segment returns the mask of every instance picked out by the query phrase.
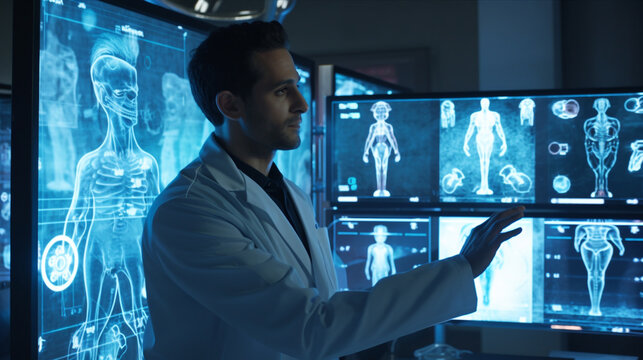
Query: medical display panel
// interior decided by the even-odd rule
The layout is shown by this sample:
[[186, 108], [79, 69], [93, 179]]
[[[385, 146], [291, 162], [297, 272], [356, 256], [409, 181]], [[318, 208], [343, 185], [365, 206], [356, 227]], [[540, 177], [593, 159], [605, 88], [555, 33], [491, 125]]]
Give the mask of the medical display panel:
[[[361, 97], [332, 97], [329, 102], [329, 126], [332, 136], [329, 142], [328, 182], [330, 202], [362, 201], [369, 196], [382, 204], [408, 196], [420, 202], [469, 205], [514, 203], [535, 204], [551, 209], [561, 205], [577, 205], [585, 208], [606, 205], [621, 209], [634, 208], [643, 200], [643, 92], [609, 91], [602, 90], [590, 92], [511, 92], [511, 96], [493, 94], [440, 96], [404, 95]], [[386, 176], [375, 177], [376, 185], [369, 184], [369, 176], [361, 173], [368, 158], [360, 159], [353, 155], [361, 144], [360, 134], [365, 133], [368, 120], [383, 126], [375, 145], [382, 149], [382, 164], [376, 172]], [[405, 147], [422, 154], [412, 159], [405, 157]], [[404, 183], [394, 180], [398, 173], [404, 175]], [[366, 146], [362, 154], [377, 154]], [[367, 114], [365, 107], [372, 106], [372, 116]], [[397, 150], [402, 160], [395, 164]], [[414, 170], [406, 174], [397, 168]], [[395, 132], [395, 137], [389, 135], [391, 126]], [[374, 186], [379, 192], [366, 192]], [[406, 133], [398, 135], [398, 126]], [[389, 190], [402, 185], [406, 187]]]
[[296, 149], [288, 150], [281, 150], [276, 152], [274, 162], [285, 177], [292, 181], [308, 194], [312, 194], [312, 125], [313, 103], [313, 66], [311, 62], [301, 60], [298, 56], [294, 56], [295, 65], [300, 78], [298, 85], [299, 90], [305, 99], [308, 105], [308, 110], [301, 115], [302, 120], [299, 134], [301, 141], [300, 145]]
[[347, 216], [337, 215], [329, 229], [332, 237], [332, 244], [339, 291], [362, 290], [372, 287], [381, 279], [398, 273], [406, 272], [429, 262], [430, 258], [430, 241], [431, 223], [427, 217], [410, 218], [367, 216]]
[[348, 71], [344, 71], [335, 67], [334, 76], [334, 82], [335, 86], [334, 95], [338, 96], [359, 95], [393, 94], [400, 93], [400, 90], [392, 85], [388, 86], [383, 83], [379, 83], [374, 80], [369, 81], [366, 76], [359, 76]]
[[634, 333], [643, 334], [643, 222], [630, 220], [580, 220], [548, 219], [544, 224], [544, 322], [553, 328], [621, 333]]
[[[535, 202], [535, 137], [533, 107], [530, 108], [530, 99], [518, 97], [477, 97], [473, 98], [461, 98], [441, 99], [439, 116], [440, 138], [440, 202], [510, 202], [531, 203]], [[531, 117], [521, 114], [531, 111]]]
[[[522, 232], [514, 238], [502, 245], [487, 269], [474, 280], [478, 297], [477, 312], [459, 317], [458, 320], [471, 320], [501, 322], [526, 323], [540, 322], [542, 318], [539, 314], [539, 310], [542, 306], [542, 241], [542, 219], [524, 218], [509, 227], [507, 231], [518, 227], [522, 228]], [[487, 218], [465, 217], [439, 217], [439, 259], [443, 259], [459, 254], [462, 247], [474, 228], [483, 222]]]
[[[10, 244], [10, 218], [11, 196], [10, 184], [11, 152], [11, 100], [10, 96], [4, 95], [0, 95], [0, 283], [10, 281], [11, 255]], [[2, 312], [9, 309], [0, 309]]]
[[544, 141], [537, 151], [545, 156], [547, 166], [541, 178], [546, 189], [542, 195], [546, 201], [556, 204], [594, 204], [615, 203], [636, 205], [643, 200], [643, 172], [640, 167], [643, 162], [643, 93], [596, 93], [588, 95], [573, 95], [535, 99], [537, 103], [535, 110], [542, 109], [542, 116], [536, 116], [537, 121], [541, 120], [547, 125], [543, 133]]
[[140, 245], [144, 219], [155, 197], [178, 173], [180, 169], [196, 157], [204, 140], [213, 129], [192, 98], [186, 71], [191, 52], [206, 36], [179, 24], [157, 19], [101, 2], [55, 1], [43, 0], [41, 4], [39, 98], [38, 203], [38, 298], [38, 353], [40, 359], [105, 359], [142, 358], [143, 333], [149, 324]]
[[332, 201], [349, 202], [387, 199], [408, 202], [422, 202], [431, 201], [435, 193], [432, 180], [437, 177], [437, 132], [433, 124], [438, 120], [431, 117], [439, 105], [438, 101], [416, 100], [364, 100], [338, 101], [333, 102], [331, 110], [332, 123], [330, 133], [327, 139], [330, 153], [328, 161], [329, 171], [329, 184]]

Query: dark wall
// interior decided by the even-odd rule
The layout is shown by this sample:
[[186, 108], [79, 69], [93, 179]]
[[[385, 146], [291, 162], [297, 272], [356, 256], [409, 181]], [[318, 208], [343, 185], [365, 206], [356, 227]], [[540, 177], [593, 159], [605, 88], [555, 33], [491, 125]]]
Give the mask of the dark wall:
[[643, 86], [643, 0], [563, 0], [561, 4], [562, 52], [564, 61], [562, 70], [563, 86], [569, 88], [615, 87]]
[[[424, 65], [427, 70], [419, 81], [424, 86], [415, 89], [422, 91], [453, 91], [474, 90], [478, 89], [478, 75], [477, 2], [466, 0], [438, 1], [404, 0], [300, 0], [292, 12], [285, 18], [284, 24], [289, 34], [293, 51], [313, 58], [326, 58], [330, 55], [339, 59], [341, 54], [391, 52], [424, 49], [428, 55]], [[411, 87], [415, 84], [400, 84]], [[343, 65], [339, 61], [335, 65]]]
[[11, 84], [12, 45], [13, 9], [13, 0], [1, 0], [0, 3], [0, 84]]

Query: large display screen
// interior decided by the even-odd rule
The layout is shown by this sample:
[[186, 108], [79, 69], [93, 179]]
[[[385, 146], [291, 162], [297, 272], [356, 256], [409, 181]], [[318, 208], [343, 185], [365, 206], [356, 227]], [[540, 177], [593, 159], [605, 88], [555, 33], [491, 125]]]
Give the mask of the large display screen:
[[[530, 203], [551, 206], [560, 204], [583, 205], [614, 205], [623, 207], [638, 205], [643, 198], [643, 92], [598, 91], [573, 94], [547, 92], [486, 96], [399, 96], [347, 97], [331, 97], [329, 106], [331, 137], [329, 143], [328, 183], [331, 202], [374, 200], [389, 202], [405, 197], [423, 202], [442, 203]], [[376, 175], [363, 173], [370, 160], [374, 162]], [[413, 154], [411, 158], [404, 155], [409, 151]]]
[[10, 221], [11, 193], [10, 189], [11, 151], [11, 100], [10, 96], [0, 95], [0, 283], [10, 281]]
[[331, 230], [335, 264], [338, 281], [338, 287], [340, 291], [354, 290], [362, 290], [372, 287], [381, 279], [395, 274], [408, 271], [429, 262], [431, 245], [431, 224], [428, 218], [373, 217], [369, 216], [336, 216]]
[[38, 207], [39, 282], [38, 297], [38, 350], [40, 359], [86, 358], [101, 359], [141, 358], [143, 333], [149, 321], [140, 247], [143, 221], [154, 198], [178, 173], [181, 168], [196, 157], [211, 127], [193, 100], [186, 74], [186, 67], [191, 52], [206, 36], [183, 26], [97, 1], [56, 1], [42, 0], [41, 6], [39, 110]]
[[334, 201], [360, 201], [372, 199], [394, 199], [402, 201], [431, 201], [435, 195], [431, 180], [437, 177], [437, 132], [433, 130], [433, 124], [438, 120], [431, 117], [440, 102], [423, 100], [415, 101], [391, 99], [387, 100], [367, 100], [337, 101], [332, 102], [332, 130], [328, 140], [330, 153], [328, 166], [330, 166], [329, 187]]
[[301, 143], [299, 147], [295, 149], [286, 151], [277, 151], [274, 162], [285, 177], [292, 181], [308, 194], [312, 194], [312, 115], [314, 111], [313, 106], [313, 70], [314, 66], [311, 62], [302, 60], [299, 56], [294, 56], [295, 65], [300, 78], [298, 86], [300, 91], [308, 104], [308, 111], [301, 115], [302, 119], [300, 134]]
[[369, 81], [366, 75], [360, 76], [349, 71], [342, 70], [335, 68], [334, 75], [334, 82], [335, 86], [334, 95], [338, 96], [361, 95], [390, 94], [395, 94], [400, 92], [397, 87], [385, 85], [383, 82], [376, 82], [374, 79]]
[[[523, 233], [503, 244], [487, 269], [475, 281], [478, 298], [477, 312], [455, 319], [462, 321], [526, 324], [560, 330], [643, 334], [643, 298], [640, 294], [643, 290], [643, 221], [639, 220], [572, 219], [524, 218], [510, 228], [521, 227]], [[485, 218], [461, 217], [440, 217], [439, 222], [439, 258], [443, 259], [457, 254], [473, 228], [482, 222]]]

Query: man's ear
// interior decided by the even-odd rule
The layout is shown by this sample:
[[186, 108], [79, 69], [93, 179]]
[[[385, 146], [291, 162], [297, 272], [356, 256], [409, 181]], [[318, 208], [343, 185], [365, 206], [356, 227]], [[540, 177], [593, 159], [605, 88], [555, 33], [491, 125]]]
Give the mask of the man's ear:
[[242, 117], [243, 113], [243, 103], [240, 97], [236, 96], [231, 91], [225, 90], [218, 93], [216, 97], [216, 103], [217, 107], [222, 114], [227, 118], [233, 120], [237, 120]]

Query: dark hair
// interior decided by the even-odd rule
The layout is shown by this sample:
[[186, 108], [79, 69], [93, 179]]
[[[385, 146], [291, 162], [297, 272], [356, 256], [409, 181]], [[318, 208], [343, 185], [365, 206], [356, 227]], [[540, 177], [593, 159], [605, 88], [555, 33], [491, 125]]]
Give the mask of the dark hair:
[[247, 98], [252, 87], [258, 79], [259, 75], [253, 65], [252, 60], [253, 53], [283, 48], [288, 49], [288, 40], [284, 29], [278, 21], [267, 22], [255, 21], [256, 22], [238, 24], [216, 29], [193, 51], [191, 60], [188, 66], [188, 75], [193, 96], [196, 102], [208, 119], [216, 126], [221, 125], [224, 120], [216, 105], [216, 96], [219, 92], [227, 90], [240, 97]]

